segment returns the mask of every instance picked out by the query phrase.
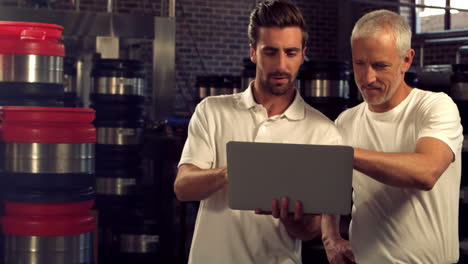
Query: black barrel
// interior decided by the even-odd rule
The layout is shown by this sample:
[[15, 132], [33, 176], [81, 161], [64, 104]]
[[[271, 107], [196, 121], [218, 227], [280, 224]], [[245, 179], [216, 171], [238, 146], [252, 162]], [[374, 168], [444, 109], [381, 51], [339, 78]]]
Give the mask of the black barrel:
[[133, 204], [138, 197], [137, 181], [141, 178], [142, 171], [138, 168], [131, 169], [123, 169], [101, 170], [97, 172], [96, 185], [97, 199], [96, 203], [98, 208], [105, 209], [109, 206], [115, 205], [130, 206]]
[[94, 63], [91, 75], [93, 80], [93, 88], [91, 94], [91, 99], [95, 105], [104, 104], [104, 105], [117, 103], [129, 105], [138, 104], [142, 104], [144, 100], [144, 80], [145, 76], [144, 69], [144, 65], [142, 61], [134, 60], [112, 59], [97, 59]]
[[55, 107], [60, 107], [64, 106], [63, 99], [64, 101], [64, 88], [62, 84], [50, 83], [38, 83], [16, 82], [0, 82], [0, 105], [5, 106], [32, 106]]
[[241, 75], [241, 92], [248, 88], [250, 82], [254, 80], [256, 75], [256, 65], [252, 62], [250, 58], [244, 58], [243, 61], [243, 69]]
[[210, 89], [210, 96], [223, 95], [232, 94], [233, 92], [233, 84], [231, 81], [231, 76], [229, 75], [221, 75], [219, 76], [211, 76]]
[[451, 78], [451, 85], [450, 94], [452, 98], [456, 101], [458, 101], [463, 102], [468, 101], [468, 64], [454, 64], [456, 65], [452, 65], [453, 70], [453, 74]]
[[228, 78], [231, 83], [232, 87], [232, 93], [234, 94], [239, 93], [243, 91], [242, 88], [242, 77], [240, 76], [234, 75], [236, 76], [229, 76]]
[[446, 64], [448, 65], [443, 64], [439, 65], [427, 65], [419, 69], [417, 73], [418, 79], [418, 88], [425, 90], [437, 92], [444, 92], [450, 95], [451, 85], [451, 77], [453, 72], [452, 69], [452, 65]]
[[138, 218], [137, 217], [133, 219], [127, 219], [119, 226], [117, 230], [119, 245], [118, 254], [122, 264], [134, 261], [141, 264], [151, 264], [158, 260], [160, 248], [160, 233], [159, 226], [155, 220]]
[[65, 53], [64, 46], [61, 42], [63, 27], [57, 25], [26, 22], [18, 22], [0, 21], [0, 33], [2, 36], [2, 40], [0, 44], [0, 105], [7, 106], [42, 106], [49, 107], [64, 106], [63, 67], [63, 58]]
[[460, 253], [459, 264], [464, 264], [468, 263], [468, 238], [463, 238], [460, 242]]
[[300, 91], [305, 101], [320, 111], [333, 120], [344, 110], [348, 107], [350, 95], [349, 96], [350, 69], [349, 62], [345, 61], [307, 61], [301, 66], [299, 79], [300, 81]]
[[350, 86], [349, 91], [349, 95], [350, 95], [348, 107], [350, 108], [355, 106], [363, 102], [363, 98], [355, 80], [355, 78], [354, 73], [350, 73], [350, 79], [349, 84]]
[[42, 203], [76, 202], [94, 199], [94, 173], [96, 130], [91, 123], [94, 118], [94, 113], [93, 109], [72, 108], [24, 107], [0, 106], [0, 112], [3, 120], [0, 129], [3, 141], [0, 149], [3, 159], [3, 166], [2, 185], [6, 187], [3, 195], [8, 201]]
[[200, 101], [208, 96], [225, 95], [229, 94], [238, 93], [241, 91], [241, 80], [240, 76], [226, 75], [208, 75], [206, 76], [197, 76], [197, 81], [196, 85], [197, 93], [197, 101]]
[[139, 120], [143, 119], [144, 107], [142, 104], [137, 105], [121, 104], [116, 103], [110, 104], [101, 104], [103, 103], [97, 104], [93, 103], [90, 107], [96, 110], [96, 122], [105, 121], [135, 120]]
[[147, 264], [152, 263], [159, 263], [160, 245], [160, 228], [154, 219], [144, 216], [141, 210], [135, 207], [129, 208], [120, 207], [115, 205], [99, 210], [99, 216], [101, 219], [99, 228], [101, 240], [99, 242], [100, 253], [99, 258], [99, 262], [106, 263], [124, 264], [131, 263]]
[[135, 259], [122, 262], [122, 257], [118, 256], [120, 239], [117, 231], [124, 216], [132, 215], [136, 207], [141, 207], [141, 191], [139, 191], [138, 182], [142, 178], [141, 159], [140, 154], [143, 141], [144, 115], [144, 82], [145, 78], [144, 65], [142, 61], [122, 59], [96, 59], [94, 63], [92, 72], [93, 86], [91, 96], [91, 107], [96, 110], [96, 118], [94, 122], [97, 131], [96, 154], [96, 208], [99, 212], [99, 224], [100, 228], [99, 237], [100, 243], [99, 247], [100, 263], [141, 263]]
[[199, 102], [205, 98], [210, 95], [209, 84], [210, 86], [210, 80], [208, 76], [197, 76], [196, 86], [197, 94], [197, 101]]
[[419, 81], [417, 72], [414, 70], [411, 69], [405, 73], [404, 79], [407, 85], [413, 88], [418, 88], [419, 86]]
[[6, 202], [6, 216], [2, 217], [2, 221], [3, 225], [2, 229], [5, 235], [5, 264], [31, 263], [38, 264], [61, 264], [65, 263], [82, 264], [93, 264], [93, 238], [92, 233], [95, 229], [96, 223], [94, 216], [89, 211], [92, 205], [91, 201], [76, 203], [50, 204], [16, 203]]
[[82, 105], [81, 99], [79, 95], [77, 84], [77, 76], [76, 59], [72, 57], [65, 57], [64, 60], [63, 81], [64, 89], [64, 103], [65, 107], [81, 107]]
[[[461, 122], [464, 127], [468, 126], [468, 64], [452, 64], [453, 74], [451, 77], [451, 84], [450, 95], [458, 107], [461, 119]], [[465, 139], [463, 151], [467, 151], [466, 141], [468, 137], [468, 134], [465, 133]], [[464, 172], [465, 177], [468, 177], [468, 174]], [[466, 166], [462, 166], [462, 171], [463, 169]], [[462, 181], [464, 181], [463, 176], [462, 177]]]

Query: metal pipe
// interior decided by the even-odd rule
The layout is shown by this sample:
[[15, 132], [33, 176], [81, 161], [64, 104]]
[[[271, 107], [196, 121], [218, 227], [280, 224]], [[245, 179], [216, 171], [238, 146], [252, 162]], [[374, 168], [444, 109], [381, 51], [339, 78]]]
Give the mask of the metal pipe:
[[432, 44], [456, 42], [468, 42], [468, 37], [454, 37], [450, 38], [446, 38], [428, 39], [424, 40], [424, 43], [427, 44]]
[[113, 2], [112, 0], [108, 0], [107, 3], [107, 11], [108, 13], [112, 13], [113, 11]]
[[405, 3], [404, 3], [392, 1], [379, 0], [381, 1], [373, 0], [349, 0], [352, 2], [363, 3], [375, 5], [380, 5], [401, 6], [413, 7], [426, 8], [445, 9], [456, 10], [462, 12], [468, 12], [468, 9], [449, 7], [443, 6], [445, 7], [426, 5], [421, 4]]
[[422, 43], [420, 47], [420, 53], [419, 51], [420, 55], [419, 66], [422, 67], [424, 66], [424, 46]]
[[176, 0], [169, 0], [169, 11], [168, 16], [172, 18], [176, 17], [175, 16], [176, 4]]

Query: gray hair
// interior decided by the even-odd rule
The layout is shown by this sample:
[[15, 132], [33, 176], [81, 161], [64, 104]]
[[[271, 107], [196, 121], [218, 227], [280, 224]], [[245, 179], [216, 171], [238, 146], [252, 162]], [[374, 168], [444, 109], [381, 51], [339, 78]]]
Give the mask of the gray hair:
[[410, 26], [408, 24], [401, 16], [394, 12], [387, 10], [382, 9], [370, 12], [361, 17], [356, 23], [353, 29], [351, 37], [351, 46], [353, 41], [360, 38], [367, 37], [377, 34], [380, 30], [390, 29], [393, 34], [395, 41], [396, 46], [399, 53], [402, 58], [405, 57], [406, 53], [411, 47], [411, 36], [412, 34]]

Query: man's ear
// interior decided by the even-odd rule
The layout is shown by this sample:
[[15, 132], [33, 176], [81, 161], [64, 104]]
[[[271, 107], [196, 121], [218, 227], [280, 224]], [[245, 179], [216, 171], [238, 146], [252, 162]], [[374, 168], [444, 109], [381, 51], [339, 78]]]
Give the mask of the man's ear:
[[250, 58], [252, 62], [256, 64], [257, 62], [256, 56], [256, 52], [255, 47], [251, 44], [249, 44], [250, 50]]
[[403, 57], [402, 68], [401, 66], [402, 73], [404, 73], [408, 71], [412, 64], [415, 53], [414, 49], [409, 49], [411, 50], [408, 50], [404, 58]]

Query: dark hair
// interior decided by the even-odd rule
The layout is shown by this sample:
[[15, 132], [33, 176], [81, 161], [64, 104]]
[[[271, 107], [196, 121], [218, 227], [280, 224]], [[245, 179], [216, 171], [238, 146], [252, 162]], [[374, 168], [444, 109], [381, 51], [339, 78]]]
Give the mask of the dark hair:
[[258, 4], [252, 11], [250, 15], [250, 22], [248, 26], [248, 35], [250, 43], [255, 49], [258, 39], [258, 31], [259, 27], [278, 27], [282, 28], [284, 27], [295, 26], [299, 27], [302, 31], [303, 40], [302, 45], [304, 48], [307, 42], [308, 35], [305, 22], [301, 12], [297, 6], [288, 0], [268, 0]]

